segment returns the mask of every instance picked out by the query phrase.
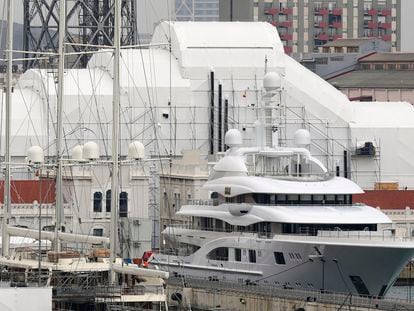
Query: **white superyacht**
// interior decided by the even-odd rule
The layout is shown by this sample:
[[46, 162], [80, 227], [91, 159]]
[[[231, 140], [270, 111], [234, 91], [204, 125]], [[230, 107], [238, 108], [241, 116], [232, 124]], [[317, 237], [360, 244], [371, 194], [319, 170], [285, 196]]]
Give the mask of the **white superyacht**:
[[[364, 192], [361, 188], [349, 179], [329, 175], [326, 168], [303, 147], [311, 140], [306, 130], [298, 130], [295, 140], [300, 147], [296, 148], [280, 147], [242, 148], [242, 134], [234, 128], [226, 133], [225, 140], [229, 149], [214, 167], [204, 187], [211, 195], [211, 201], [193, 201], [179, 210], [177, 215], [188, 216], [189, 222], [187, 226], [169, 226], [163, 232], [165, 243], [171, 248], [153, 257], [155, 262], [176, 276], [201, 278], [216, 281], [227, 281], [248, 284], [269, 285], [292, 288], [338, 292], [380, 297], [384, 296], [406, 264], [414, 256], [414, 242], [397, 239], [391, 230], [378, 230], [378, 225], [390, 224], [391, 220], [379, 210], [363, 204], [353, 203], [352, 195]], [[284, 168], [282, 176], [271, 174], [280, 166]], [[254, 173], [250, 175], [247, 165], [254, 165]], [[320, 173], [310, 173], [312, 166]]]

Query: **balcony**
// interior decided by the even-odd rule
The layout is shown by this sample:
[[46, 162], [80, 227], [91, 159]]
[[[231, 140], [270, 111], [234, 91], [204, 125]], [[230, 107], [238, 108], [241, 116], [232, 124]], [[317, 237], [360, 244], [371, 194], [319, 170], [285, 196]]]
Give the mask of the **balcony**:
[[342, 35], [338, 34], [337, 34], [333, 36], [333, 40], [342, 39]]
[[293, 13], [293, 8], [281, 8], [280, 13], [283, 14], [288, 15], [292, 15]]
[[387, 16], [391, 16], [392, 13], [390, 9], [383, 9], [378, 12], [380, 15]]
[[293, 40], [293, 35], [291, 34], [281, 34], [280, 37], [281, 40], [288, 41]]
[[336, 8], [332, 10], [332, 14], [336, 16], [341, 16], [342, 14], [342, 9], [340, 8]]
[[342, 28], [342, 22], [333, 22], [332, 25], [332, 27], [337, 28]]
[[286, 54], [291, 54], [293, 52], [293, 48], [290, 46], [284, 46], [284, 50]]
[[315, 35], [315, 39], [325, 41], [329, 40], [328, 39], [328, 35], [324, 33], [319, 33], [321, 34]]
[[378, 14], [378, 11], [375, 9], [370, 9], [366, 11], [366, 14], [372, 16], [374, 16]]
[[278, 9], [274, 8], [267, 8], [269, 9], [265, 9], [264, 12], [265, 15], [277, 15], [278, 13]]
[[323, 15], [327, 15], [329, 14], [329, 10], [326, 8], [315, 8], [315, 14]]
[[328, 23], [324, 21], [320, 21], [315, 23], [315, 27], [326, 28], [328, 25]]
[[293, 27], [293, 21], [285, 21], [278, 24], [280, 25], [278, 26], [283, 27], [289, 28]]
[[378, 28], [385, 29], [390, 29], [391, 27], [391, 23], [378, 23]]
[[378, 23], [377, 22], [373, 22], [371, 21], [369, 22], [368, 23], [368, 27], [369, 29], [373, 29], [378, 27]]
[[382, 38], [382, 40], [387, 41], [391, 41], [391, 35], [383, 35]]

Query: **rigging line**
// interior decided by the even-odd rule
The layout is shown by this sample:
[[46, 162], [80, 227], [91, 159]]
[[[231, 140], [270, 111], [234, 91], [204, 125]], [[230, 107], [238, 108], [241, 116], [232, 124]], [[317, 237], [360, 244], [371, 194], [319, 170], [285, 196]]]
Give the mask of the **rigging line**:
[[12, 145], [16, 137], [19, 132], [23, 127], [26, 120], [29, 120], [30, 125], [33, 127], [33, 131], [35, 132], [35, 136], [38, 144], [40, 145], [39, 136], [37, 132], [33, 121], [31, 117], [30, 113], [34, 106], [34, 103], [30, 104], [30, 110], [29, 108], [26, 100], [24, 95], [23, 97], [23, 93], [21, 88], [18, 88], [22, 96], [23, 102], [27, 112], [27, 116], [23, 119], [21, 124], [20, 125], [17, 130], [14, 138], [12, 138], [11, 143]]
[[261, 281], [269, 278], [275, 276], [279, 275], [294, 269], [306, 264], [309, 263], [313, 262], [313, 260], [309, 259], [308, 260], [299, 264], [289, 268], [273, 274], [267, 276], [262, 278], [257, 279], [252, 283], [258, 283], [256, 282]]
[[347, 284], [343, 275], [342, 270], [339, 265], [339, 263], [337, 259], [333, 259], [333, 261], [334, 261], [336, 265], [342, 281], [350, 294], [351, 294], [351, 291]]
[[[98, 103], [96, 97], [97, 97], [95, 88], [96, 87], [92, 87], [92, 95], [93, 103], [95, 104], [95, 108], [97, 113], [98, 123], [98, 127], [100, 130], [102, 137], [102, 141], [104, 148], [105, 152], [105, 156], [108, 158], [109, 156], [108, 147], [106, 143], [105, 142], [105, 137], [109, 136], [105, 134], [102, 126], [102, 122], [99, 108], [98, 107]], [[92, 79], [91, 69], [88, 65], [88, 72], [89, 76], [92, 86], [93, 86], [93, 82], [91, 82], [96, 80]], [[103, 75], [101, 77], [103, 80]], [[99, 84], [96, 85], [96, 86], [97, 87]]]
[[[98, 189], [100, 188], [102, 194], [103, 194], [104, 193], [104, 189], [108, 188], [106, 187], [104, 188], [100, 183], [100, 181], [96, 174], [94, 169], [92, 169], [92, 171], [93, 175], [98, 183]], [[75, 266], [71, 266], [71, 270], [70, 271], [72, 272], [77, 270], [80, 263], [80, 261], [78, 261]], [[91, 224], [91, 229], [93, 230], [95, 223], [96, 225], [97, 220], [98, 219], [94, 217]], [[86, 235], [87, 237], [91, 237], [92, 236], [92, 232], [90, 230]], [[84, 248], [83, 244], [86, 245], [87, 245], [87, 241], [86, 243], [82, 243], [82, 249]], [[101, 200], [101, 207], [103, 210], [103, 205]], [[109, 183], [108, 179], [106, 185], [110, 184]], [[102, 195], [102, 199], [103, 199], [103, 195]], [[106, 196], [105, 197], [106, 199]]]
[[[156, 118], [154, 114], [151, 98], [149, 93], [149, 89], [147, 76], [143, 57], [142, 49], [139, 49], [142, 63], [145, 82], [150, 110], [150, 114], [152, 121], [153, 128], [155, 141], [157, 145], [158, 150], [160, 150], [159, 141], [157, 131]], [[139, 30], [137, 33], [138, 40], [140, 41]], [[168, 152], [163, 142], [162, 143], [164, 148], [166, 152]], [[130, 74], [129, 68], [127, 68], [127, 72]]]
[[[75, 198], [75, 206], [77, 210], [78, 215], [78, 222], [79, 220], [79, 203], [77, 195], [77, 191], [76, 190], [72, 192], [72, 187], [68, 187], [72, 198], [73, 195]], [[69, 169], [71, 177], [72, 182], [74, 179], [73, 171], [73, 167], [71, 166], [70, 165]], [[66, 149], [69, 151], [66, 138], [65, 141]], [[83, 234], [81, 226], [79, 226], [80, 232], [82, 234]], [[75, 187], [73, 184], [73, 188]], [[73, 231], [73, 228], [72, 229]]]

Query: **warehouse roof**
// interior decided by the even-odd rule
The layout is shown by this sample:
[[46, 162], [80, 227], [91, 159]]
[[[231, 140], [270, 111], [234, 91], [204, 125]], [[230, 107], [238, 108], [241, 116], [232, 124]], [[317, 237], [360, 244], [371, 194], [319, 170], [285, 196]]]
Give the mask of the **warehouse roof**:
[[372, 55], [360, 59], [360, 62], [414, 62], [414, 53], [397, 53], [393, 52], [395, 53], [376, 53]]
[[409, 89], [414, 88], [414, 75], [412, 71], [383, 70], [358, 70], [330, 79], [329, 82], [336, 87], [341, 88], [384, 88], [391, 89], [389, 88], [402, 89]]

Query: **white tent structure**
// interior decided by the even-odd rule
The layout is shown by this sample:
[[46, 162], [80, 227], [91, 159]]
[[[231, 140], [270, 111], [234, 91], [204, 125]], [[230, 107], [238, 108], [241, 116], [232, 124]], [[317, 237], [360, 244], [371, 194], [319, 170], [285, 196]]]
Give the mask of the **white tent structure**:
[[[228, 127], [241, 129], [246, 142], [253, 145], [255, 136], [253, 124], [263, 106], [263, 79], [266, 72], [277, 72], [281, 79], [281, 88], [278, 99], [284, 110], [283, 136], [280, 142], [285, 145], [293, 145], [293, 133], [299, 128], [308, 128], [312, 137], [311, 151], [333, 172], [338, 165], [341, 171], [345, 171], [365, 189], [372, 189], [377, 182], [391, 181], [398, 182], [400, 186], [414, 187], [414, 164], [412, 160], [414, 140], [414, 108], [407, 103], [351, 103], [345, 95], [286, 55], [276, 29], [268, 23], [226, 22], [163, 22], [156, 28], [150, 47], [145, 49], [126, 49], [122, 50], [121, 73], [121, 138], [121, 149], [123, 154], [127, 154], [128, 144], [134, 140], [142, 141], [152, 154], [180, 154], [183, 149], [200, 149], [205, 156], [211, 151], [210, 143], [218, 151], [219, 138], [218, 95], [220, 83], [222, 101], [228, 100]], [[92, 57], [87, 68], [66, 70], [65, 79], [64, 129], [67, 149], [91, 139], [99, 143], [102, 155], [110, 154], [112, 87], [112, 51], [99, 51]], [[46, 70], [31, 69], [21, 76], [14, 91], [12, 142], [15, 157], [24, 157], [30, 145], [41, 145], [49, 155], [54, 155], [56, 96], [55, 73]], [[369, 142], [375, 147], [375, 154], [359, 156], [355, 149]], [[214, 119], [211, 118], [211, 98], [214, 97]], [[212, 71], [214, 75], [214, 96], [211, 91]]]

